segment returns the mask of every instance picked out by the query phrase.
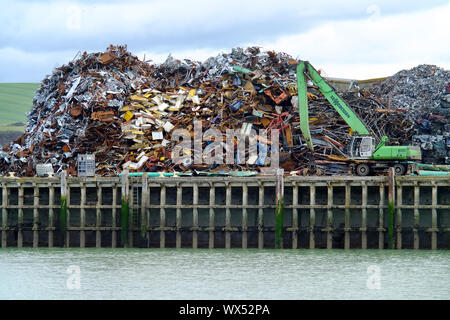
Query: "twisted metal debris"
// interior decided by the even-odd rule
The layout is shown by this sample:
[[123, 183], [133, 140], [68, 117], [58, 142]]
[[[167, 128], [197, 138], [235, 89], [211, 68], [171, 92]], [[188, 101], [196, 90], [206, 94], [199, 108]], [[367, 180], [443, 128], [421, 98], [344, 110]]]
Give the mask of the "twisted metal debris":
[[372, 91], [376, 95], [380, 96], [386, 105], [403, 110], [407, 116], [415, 120], [415, 124], [416, 133], [412, 140], [414, 144], [421, 146], [424, 162], [429, 163], [450, 163], [449, 159], [450, 155], [450, 71], [438, 67], [434, 65], [420, 65], [409, 70], [403, 70], [388, 78]]
[[[160, 171], [199, 174], [206, 172], [241, 170], [260, 170], [269, 164], [262, 159], [254, 159], [239, 165], [195, 165], [174, 163], [171, 158], [174, 145], [170, 135], [174, 128], [182, 128], [192, 132], [194, 120], [202, 121], [204, 128], [216, 128], [224, 134], [227, 128], [281, 129], [280, 166], [286, 170], [305, 174], [314, 164], [316, 173], [332, 175], [350, 173], [345, 150], [353, 132], [315, 87], [308, 87], [311, 133], [316, 147], [313, 155], [302, 142], [296, 98], [296, 60], [287, 54], [261, 50], [255, 47], [245, 49], [237, 48], [202, 62], [187, 60], [177, 60], [170, 56], [160, 65], [151, 65], [141, 61], [127, 51], [125, 46], [111, 46], [103, 53], [86, 53], [54, 71], [42, 81], [40, 89], [35, 94], [32, 110], [28, 114], [28, 126], [24, 135], [3, 148], [0, 154], [0, 171], [4, 174], [15, 172], [22, 177], [35, 175], [37, 164], [51, 164], [56, 173], [66, 169], [72, 175], [76, 175], [76, 159], [78, 154], [95, 153], [96, 175], [116, 175], [126, 168], [131, 171]], [[448, 80], [449, 72], [433, 66], [420, 66], [409, 71], [402, 71], [385, 81], [371, 92], [365, 91], [343, 93], [343, 97], [374, 133], [376, 137], [389, 136], [391, 144], [403, 145], [414, 142], [431, 155], [434, 163], [444, 163], [448, 153], [448, 115], [438, 102], [442, 100], [441, 84]], [[440, 113], [433, 113], [440, 108]]]
[[[127, 95], [130, 90], [134, 90], [144, 83], [151, 68], [127, 51], [125, 46], [110, 46], [105, 53], [85, 53], [67, 64], [56, 69], [42, 81], [40, 87], [33, 98], [33, 108], [27, 115], [28, 123], [25, 134], [2, 150], [1, 172], [16, 172], [20, 175], [30, 176], [35, 174], [36, 165], [40, 163], [51, 163], [57, 173], [64, 169], [68, 169], [70, 174], [75, 174], [76, 157], [78, 153], [95, 153], [99, 168], [103, 168], [105, 172], [115, 173], [114, 163], [120, 159], [120, 152], [123, 148], [120, 144], [121, 129], [119, 124], [113, 119], [118, 117], [118, 110], [122, 107]], [[111, 121], [98, 121], [96, 115], [101, 117], [105, 113], [111, 115]]]

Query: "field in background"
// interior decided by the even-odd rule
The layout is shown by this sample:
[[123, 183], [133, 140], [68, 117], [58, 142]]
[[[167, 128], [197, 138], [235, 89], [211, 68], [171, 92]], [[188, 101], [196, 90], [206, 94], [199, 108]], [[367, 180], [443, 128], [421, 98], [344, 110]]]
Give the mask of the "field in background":
[[24, 131], [26, 120], [26, 112], [30, 111], [32, 106], [34, 93], [39, 87], [39, 83], [0, 83], [0, 146], [20, 136]]
[[22, 123], [26, 123], [26, 117], [25, 113], [31, 110], [34, 93], [39, 87], [39, 83], [0, 83], [0, 126], [21, 122]]

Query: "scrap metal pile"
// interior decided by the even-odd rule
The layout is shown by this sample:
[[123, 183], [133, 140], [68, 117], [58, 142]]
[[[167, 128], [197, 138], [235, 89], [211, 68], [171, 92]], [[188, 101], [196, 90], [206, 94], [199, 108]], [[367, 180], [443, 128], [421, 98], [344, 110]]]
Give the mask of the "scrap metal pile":
[[[182, 86], [172, 87], [152, 87], [137, 91], [128, 97], [127, 104], [120, 110], [125, 121], [122, 125], [125, 139], [130, 141], [129, 150], [134, 151], [127, 155], [125, 165], [128, 169], [147, 171], [184, 171], [188, 169], [200, 171], [255, 170], [264, 163], [265, 159], [249, 158], [244, 165], [232, 165], [224, 166], [201, 164], [176, 165], [169, 157], [174, 145], [170, 138], [174, 128], [185, 129], [192, 133], [194, 120], [201, 121], [203, 132], [213, 127], [221, 131], [225, 142], [227, 129], [246, 128], [242, 131], [265, 129], [269, 131], [275, 129], [281, 129], [280, 144], [280, 166], [287, 171], [303, 171], [311, 166], [311, 159], [315, 158], [315, 163], [322, 173], [327, 174], [347, 173], [349, 168], [345, 161], [346, 153], [346, 145], [351, 139], [350, 129], [325, 98], [310, 93], [310, 127], [315, 147], [313, 156], [302, 141], [296, 100], [295, 79], [284, 79], [285, 85], [278, 85], [277, 78], [270, 80], [270, 74], [263, 74], [264, 80], [255, 77], [252, 73], [244, 74], [238, 72], [225, 74], [218, 80], [204, 80], [195, 90]], [[365, 97], [352, 93], [345, 93], [344, 97], [380, 138], [384, 135], [396, 137], [390, 142], [400, 144], [409, 140], [414, 133], [414, 123], [400, 112], [388, 112], [380, 102], [369, 94]], [[203, 141], [202, 150], [211, 142]], [[272, 92], [283, 92], [277, 95]]]
[[[348, 174], [350, 169], [346, 161], [347, 145], [353, 133], [328, 102], [313, 86], [308, 87], [310, 111], [310, 125], [315, 151], [313, 155], [303, 142], [301, 136], [297, 103], [296, 74], [297, 61], [287, 54], [262, 51], [258, 48], [236, 49], [208, 59], [204, 63], [188, 60], [177, 60], [169, 56], [164, 63], [157, 65], [142, 62], [123, 47], [110, 46], [106, 52], [86, 54], [57, 69], [43, 81], [34, 98], [32, 111], [28, 114], [28, 126], [24, 135], [4, 148], [0, 155], [0, 171], [4, 174], [14, 172], [22, 177], [35, 175], [37, 164], [51, 163], [56, 174], [65, 169], [72, 175], [77, 175], [76, 164], [77, 154], [95, 153], [96, 175], [115, 175], [126, 169], [139, 172], [225, 173], [236, 171], [263, 171], [270, 163], [269, 158], [248, 157], [244, 163], [220, 164], [174, 163], [171, 152], [177, 142], [172, 140], [174, 129], [184, 129], [194, 137], [194, 121], [201, 121], [203, 133], [211, 127], [223, 133], [224, 142], [226, 129], [241, 129], [241, 133], [261, 129], [271, 130], [280, 128], [280, 166], [289, 172], [294, 171], [302, 173], [314, 164], [318, 174]], [[391, 144], [407, 145], [418, 132], [416, 115], [401, 105], [390, 106], [374, 93], [361, 91], [354, 93], [343, 93], [343, 97], [365, 122], [378, 138], [389, 135]], [[203, 141], [203, 149], [212, 141]], [[246, 146], [246, 156], [250, 153]]]
[[31, 176], [36, 173], [36, 164], [51, 163], [56, 173], [66, 168], [69, 174], [76, 175], [76, 164], [77, 154], [88, 153], [95, 153], [98, 171], [104, 174], [116, 174], [115, 164], [121, 159], [120, 153], [127, 153], [121, 142], [122, 134], [117, 110], [122, 107], [127, 94], [145, 82], [151, 70], [150, 66], [129, 53], [124, 46], [110, 46], [105, 53], [84, 53], [77, 59], [56, 69], [44, 79], [34, 97], [32, 110], [27, 114], [28, 122], [25, 134], [13, 142], [5, 146], [0, 154], [0, 169], [2, 173], [15, 172], [19, 175]]
[[410, 118], [414, 119], [416, 126], [416, 133], [412, 138], [412, 142], [416, 145], [420, 145], [423, 153], [423, 162], [428, 163], [442, 164], [446, 163], [450, 165], [450, 72], [434, 65], [420, 65], [409, 70], [403, 70], [388, 78], [373, 90], [373, 94], [380, 96], [387, 105], [404, 111]]

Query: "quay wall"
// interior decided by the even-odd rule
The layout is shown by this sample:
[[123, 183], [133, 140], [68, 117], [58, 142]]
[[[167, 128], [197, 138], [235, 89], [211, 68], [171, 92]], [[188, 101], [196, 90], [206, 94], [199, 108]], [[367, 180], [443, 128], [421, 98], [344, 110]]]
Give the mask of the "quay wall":
[[[63, 182], [60, 177], [40, 178], [0, 178], [2, 188], [0, 226], [2, 247], [72, 247], [211, 248], [275, 248], [276, 206], [275, 176], [259, 176], [254, 177], [129, 177], [124, 179], [117, 177], [68, 178]], [[286, 249], [311, 248], [369, 249], [387, 249], [391, 240], [395, 249], [450, 249], [450, 178], [443, 177], [396, 176], [391, 183], [387, 176], [361, 177], [350, 176], [323, 177], [303, 177], [285, 176], [282, 245]], [[126, 237], [122, 237], [124, 220], [122, 199], [124, 194], [128, 194], [129, 211], [126, 220]], [[61, 205], [61, 194], [67, 194], [67, 224], [62, 224]], [[389, 199], [393, 199], [392, 220], [389, 219]]]

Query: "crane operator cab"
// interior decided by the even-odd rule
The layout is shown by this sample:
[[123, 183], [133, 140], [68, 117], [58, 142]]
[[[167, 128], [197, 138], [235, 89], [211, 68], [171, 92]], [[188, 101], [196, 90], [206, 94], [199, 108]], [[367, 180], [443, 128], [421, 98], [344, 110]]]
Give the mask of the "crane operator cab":
[[376, 143], [375, 138], [371, 136], [365, 135], [356, 135], [351, 137], [352, 138], [349, 144], [349, 154], [350, 158], [355, 159], [370, 159], [375, 151]]

